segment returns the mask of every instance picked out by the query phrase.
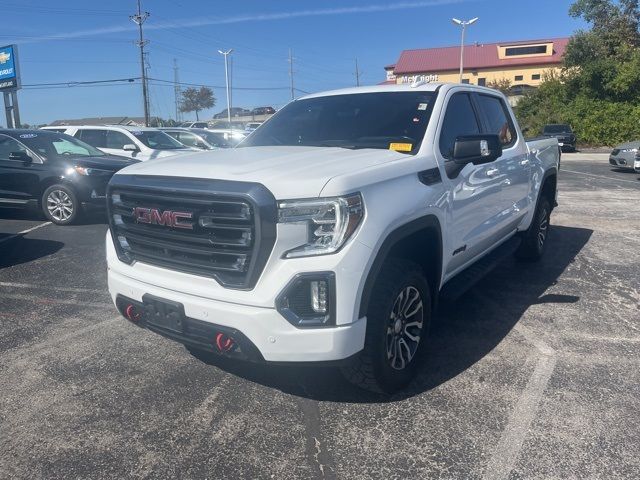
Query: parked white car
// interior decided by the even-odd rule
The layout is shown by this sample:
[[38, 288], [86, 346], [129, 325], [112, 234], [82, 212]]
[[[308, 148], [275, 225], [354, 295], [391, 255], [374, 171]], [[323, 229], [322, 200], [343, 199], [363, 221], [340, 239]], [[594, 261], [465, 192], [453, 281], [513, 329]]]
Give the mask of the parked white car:
[[86, 143], [99, 149], [108, 154], [122, 156], [144, 161], [156, 158], [160, 158], [197, 151], [198, 149], [187, 147], [160, 130], [153, 128], [107, 125], [109, 126], [91, 126], [41, 127], [46, 130], [53, 130], [73, 136]]

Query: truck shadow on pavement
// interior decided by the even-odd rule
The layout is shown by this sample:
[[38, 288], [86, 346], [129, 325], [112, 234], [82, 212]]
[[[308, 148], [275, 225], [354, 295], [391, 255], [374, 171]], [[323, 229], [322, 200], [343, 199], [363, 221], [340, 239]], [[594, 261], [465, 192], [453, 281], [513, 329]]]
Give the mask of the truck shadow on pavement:
[[[554, 226], [550, 233], [545, 257], [538, 263], [521, 263], [513, 259], [505, 260], [459, 299], [455, 305], [442, 305], [432, 322], [424, 366], [418, 376], [407, 389], [392, 396], [371, 393], [355, 387], [342, 377], [337, 368], [263, 365], [229, 361], [216, 355], [198, 355], [199, 359], [249, 381], [277, 389], [289, 394], [320, 401], [355, 403], [374, 403], [400, 401], [431, 390], [464, 372], [492, 351], [510, 332], [530, 306], [538, 304], [577, 303], [580, 297], [563, 293], [559, 278], [588, 242], [593, 232], [587, 229], [561, 226]], [[560, 292], [544, 293], [552, 286]], [[480, 375], [474, 381], [483, 382], [484, 378]]]
[[[21, 235], [19, 235], [13, 238], [9, 238], [0, 244], [0, 270], [5, 268], [27, 263], [37, 260], [50, 255], [54, 254], [64, 247], [64, 243], [50, 240], [32, 239], [28, 239]], [[0, 241], [2, 241], [4, 234], [0, 233]]]

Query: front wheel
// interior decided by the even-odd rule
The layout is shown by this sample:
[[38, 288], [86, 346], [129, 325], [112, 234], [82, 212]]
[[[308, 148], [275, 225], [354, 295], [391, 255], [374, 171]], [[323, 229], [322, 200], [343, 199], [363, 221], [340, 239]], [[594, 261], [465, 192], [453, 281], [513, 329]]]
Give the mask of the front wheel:
[[551, 224], [550, 222], [551, 206], [548, 198], [541, 198], [538, 203], [535, 214], [529, 229], [522, 234], [522, 242], [515, 254], [518, 259], [531, 262], [538, 261], [542, 256], [546, 248], [548, 236]]
[[43, 194], [41, 203], [43, 212], [47, 219], [58, 225], [66, 225], [74, 223], [79, 217], [81, 207], [76, 195], [69, 187], [62, 185], [53, 185], [46, 189]]
[[364, 349], [355, 361], [341, 370], [346, 378], [360, 387], [376, 392], [393, 393], [407, 386], [415, 375], [423, 359], [423, 353], [431, 319], [431, 302], [428, 284], [420, 267], [412, 262], [399, 259], [391, 259], [382, 269], [374, 286], [367, 314], [367, 325]]

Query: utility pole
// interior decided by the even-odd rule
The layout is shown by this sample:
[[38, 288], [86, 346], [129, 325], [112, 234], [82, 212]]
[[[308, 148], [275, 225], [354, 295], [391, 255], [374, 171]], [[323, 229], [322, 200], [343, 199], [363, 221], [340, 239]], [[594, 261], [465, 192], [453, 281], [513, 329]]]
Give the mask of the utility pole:
[[454, 24], [462, 27], [461, 41], [460, 54], [460, 63], [459, 82], [462, 83], [463, 79], [464, 57], [463, 58], [464, 52], [464, 47], [466, 27], [472, 25], [480, 18], [476, 17], [470, 20], [465, 21], [454, 18], [451, 20]]
[[180, 122], [180, 91], [178, 71], [177, 59], [173, 58], [174, 70], [174, 85], [175, 107], [175, 116], [176, 122]]
[[361, 72], [359, 71], [358, 60], [359, 59], [355, 58], [355, 72], [356, 82], [356, 86], [360, 87], [360, 78]]
[[294, 74], [293, 67], [293, 58], [292, 51], [293, 50], [289, 49], [289, 60], [288, 58], [289, 65], [290, 87], [291, 95], [291, 99], [294, 100], [295, 98], [294, 79], [293, 72]]
[[147, 87], [147, 80], [145, 62], [145, 54], [144, 47], [148, 44], [148, 40], [144, 40], [143, 33], [143, 24], [149, 16], [149, 12], [141, 12], [141, 4], [140, 0], [137, 0], [137, 13], [130, 16], [131, 20], [138, 25], [139, 31], [139, 40], [137, 43], [140, 49], [140, 59], [141, 69], [144, 112], [145, 126], [149, 126], [149, 107]]
[[227, 101], [227, 117], [230, 129], [231, 125], [231, 103], [230, 90], [229, 77], [228, 60], [228, 56], [233, 52], [233, 48], [226, 51], [218, 50], [218, 52], [224, 56], [225, 64], [226, 91]]

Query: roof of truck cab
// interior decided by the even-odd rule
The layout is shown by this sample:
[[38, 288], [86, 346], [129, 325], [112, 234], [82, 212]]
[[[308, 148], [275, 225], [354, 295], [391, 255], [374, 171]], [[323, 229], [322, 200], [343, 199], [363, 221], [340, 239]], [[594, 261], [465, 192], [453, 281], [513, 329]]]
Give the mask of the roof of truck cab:
[[426, 92], [434, 92], [442, 87], [450, 88], [457, 87], [463, 87], [469, 90], [480, 91], [494, 93], [498, 93], [498, 90], [467, 84], [436, 82], [420, 83], [414, 85], [409, 84], [376, 85], [370, 86], [354, 87], [315, 93], [299, 98], [306, 99], [326, 96], [354, 94], [371, 93], [396, 92], [423, 91]]

